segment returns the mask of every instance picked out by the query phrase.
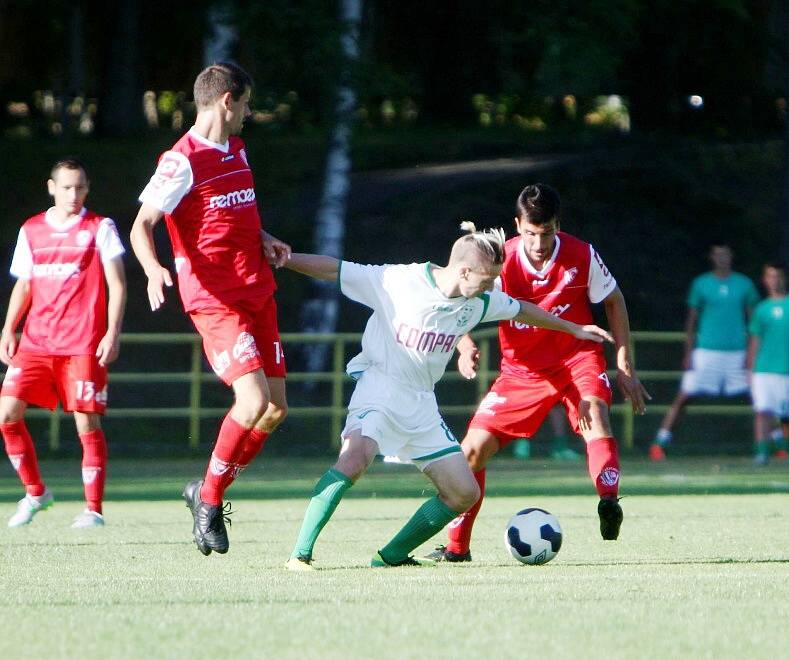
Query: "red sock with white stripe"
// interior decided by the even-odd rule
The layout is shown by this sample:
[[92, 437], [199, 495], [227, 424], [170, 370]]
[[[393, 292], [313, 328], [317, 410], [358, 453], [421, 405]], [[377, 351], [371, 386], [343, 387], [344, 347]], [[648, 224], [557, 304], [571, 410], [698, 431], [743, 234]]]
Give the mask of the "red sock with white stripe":
[[262, 449], [269, 435], [270, 434], [256, 427], [252, 428], [247, 438], [241, 453], [232, 469], [227, 472], [227, 478], [223, 483], [225, 489], [245, 470]]
[[24, 420], [0, 424], [0, 432], [3, 436], [7, 453], [12, 464], [26, 489], [26, 494], [37, 497], [43, 495], [46, 489], [40, 473], [34, 445]]
[[222, 423], [206, 472], [200, 494], [200, 498], [203, 502], [214, 505], [221, 505], [224, 493], [227, 486], [228, 473], [232, 474], [244, 449], [245, 444], [251, 432], [233, 419], [229, 412]]
[[464, 554], [469, 552], [470, 548], [470, 541], [475, 520], [480, 510], [484, 496], [485, 488], [486, 471], [483, 469], [475, 473], [474, 476], [480, 488], [480, 496], [476, 503], [467, 511], [461, 514], [448, 524], [448, 536], [447, 551], [457, 554]]
[[79, 435], [83, 449], [82, 468], [82, 477], [87, 508], [92, 511], [101, 514], [106, 476], [107, 456], [107, 446], [105, 436], [101, 429], [96, 429]]
[[586, 443], [589, 474], [593, 481], [600, 497], [617, 497], [620, 475], [620, 467], [617, 442], [613, 437], [604, 437], [592, 440]]

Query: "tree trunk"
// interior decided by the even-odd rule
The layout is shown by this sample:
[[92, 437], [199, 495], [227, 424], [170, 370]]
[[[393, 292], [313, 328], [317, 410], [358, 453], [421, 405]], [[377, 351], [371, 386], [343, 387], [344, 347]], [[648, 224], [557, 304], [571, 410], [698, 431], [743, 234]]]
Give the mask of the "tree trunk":
[[[342, 258], [345, 233], [345, 220], [350, 181], [350, 141], [356, 104], [356, 95], [353, 82], [355, 66], [359, 56], [358, 39], [362, 5], [362, 0], [341, 0], [341, 18], [343, 26], [341, 41], [343, 61], [334, 114], [335, 122], [331, 135], [322, 194], [315, 222], [313, 248], [316, 253]], [[313, 281], [312, 296], [302, 307], [302, 328], [304, 332], [317, 333], [335, 332], [338, 307], [338, 288], [334, 282]], [[322, 344], [306, 345], [303, 354], [306, 371], [323, 371], [328, 354], [328, 346]]]
[[207, 22], [207, 30], [203, 45], [203, 66], [207, 67], [217, 62], [234, 60], [238, 43], [238, 30], [236, 22], [236, 8], [233, 0], [218, 0], [209, 6], [206, 14]]

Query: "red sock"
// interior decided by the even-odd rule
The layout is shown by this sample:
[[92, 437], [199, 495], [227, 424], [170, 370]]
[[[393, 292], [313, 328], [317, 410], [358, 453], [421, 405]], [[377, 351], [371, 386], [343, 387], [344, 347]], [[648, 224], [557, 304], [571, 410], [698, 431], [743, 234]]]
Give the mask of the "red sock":
[[101, 428], [79, 435], [83, 449], [82, 468], [82, 477], [87, 508], [100, 514], [102, 513], [102, 506], [106, 476], [107, 456], [107, 446], [105, 436]]
[[252, 461], [262, 449], [270, 433], [261, 430], [257, 427], [253, 427], [233, 468], [226, 473], [226, 479], [223, 483], [225, 490]]
[[224, 419], [219, 432], [204, 479], [200, 495], [201, 501], [214, 505], [221, 505], [226, 485], [225, 481], [228, 474], [234, 470], [251, 430], [242, 426], [232, 418], [229, 412]]
[[26, 493], [33, 496], [41, 496], [45, 491], [45, 486], [40, 474], [34, 444], [23, 419], [18, 421], [0, 424], [0, 431], [3, 436], [7, 453], [12, 464], [26, 489]]
[[613, 437], [604, 437], [592, 440], [586, 443], [589, 474], [593, 481], [600, 497], [609, 496], [617, 497], [620, 475], [620, 467], [617, 443]]
[[483, 469], [473, 474], [480, 488], [480, 496], [476, 503], [467, 511], [456, 518], [448, 524], [448, 534], [449, 540], [447, 546], [448, 551], [458, 554], [464, 554], [470, 551], [470, 541], [475, 520], [480, 510], [484, 496], [485, 490], [485, 485], [486, 471]]

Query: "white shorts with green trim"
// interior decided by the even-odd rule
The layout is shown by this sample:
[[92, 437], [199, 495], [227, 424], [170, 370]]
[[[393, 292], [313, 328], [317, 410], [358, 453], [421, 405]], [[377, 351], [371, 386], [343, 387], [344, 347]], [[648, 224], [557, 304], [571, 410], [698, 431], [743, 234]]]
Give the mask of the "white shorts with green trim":
[[697, 348], [693, 350], [691, 357], [692, 366], [690, 370], [685, 372], [682, 379], [680, 388], [686, 395], [734, 396], [749, 393], [748, 374], [745, 367], [746, 359], [746, 351], [722, 351]]
[[774, 373], [765, 373], [757, 372], [752, 374], [752, 391], [753, 405], [756, 412], [769, 412], [781, 418], [789, 418], [789, 375]]
[[414, 463], [421, 471], [434, 462], [454, 453], [461, 452], [459, 443], [440, 415], [434, 393], [410, 389], [392, 381], [373, 369], [368, 369], [361, 374], [350, 401], [345, 427], [342, 432], [342, 438], [359, 429], [362, 435], [376, 441], [380, 453], [392, 462]]

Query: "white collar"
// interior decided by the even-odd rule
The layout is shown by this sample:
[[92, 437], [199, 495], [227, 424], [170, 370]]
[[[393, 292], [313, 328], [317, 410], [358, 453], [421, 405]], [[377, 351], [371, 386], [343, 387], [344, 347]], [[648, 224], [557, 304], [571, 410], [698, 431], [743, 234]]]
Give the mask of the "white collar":
[[522, 239], [520, 241], [518, 247], [518, 256], [522, 266], [531, 274], [542, 277], [549, 271], [556, 259], [560, 246], [560, 238], [558, 233], [555, 238], [555, 247], [549, 259], [544, 264], [542, 269], [538, 271], [531, 263], [526, 254]]
[[56, 218], [54, 214], [54, 206], [48, 209], [45, 214], [45, 220], [50, 227], [59, 232], [67, 231], [74, 227], [85, 215], [87, 211], [86, 207], [83, 206], [79, 213], [74, 217], [64, 223], [60, 223]]
[[214, 142], [204, 137], [197, 132], [194, 126], [188, 130], [188, 132], [192, 138], [206, 146], [216, 149], [226, 154], [229, 150], [229, 139], [223, 144]]

